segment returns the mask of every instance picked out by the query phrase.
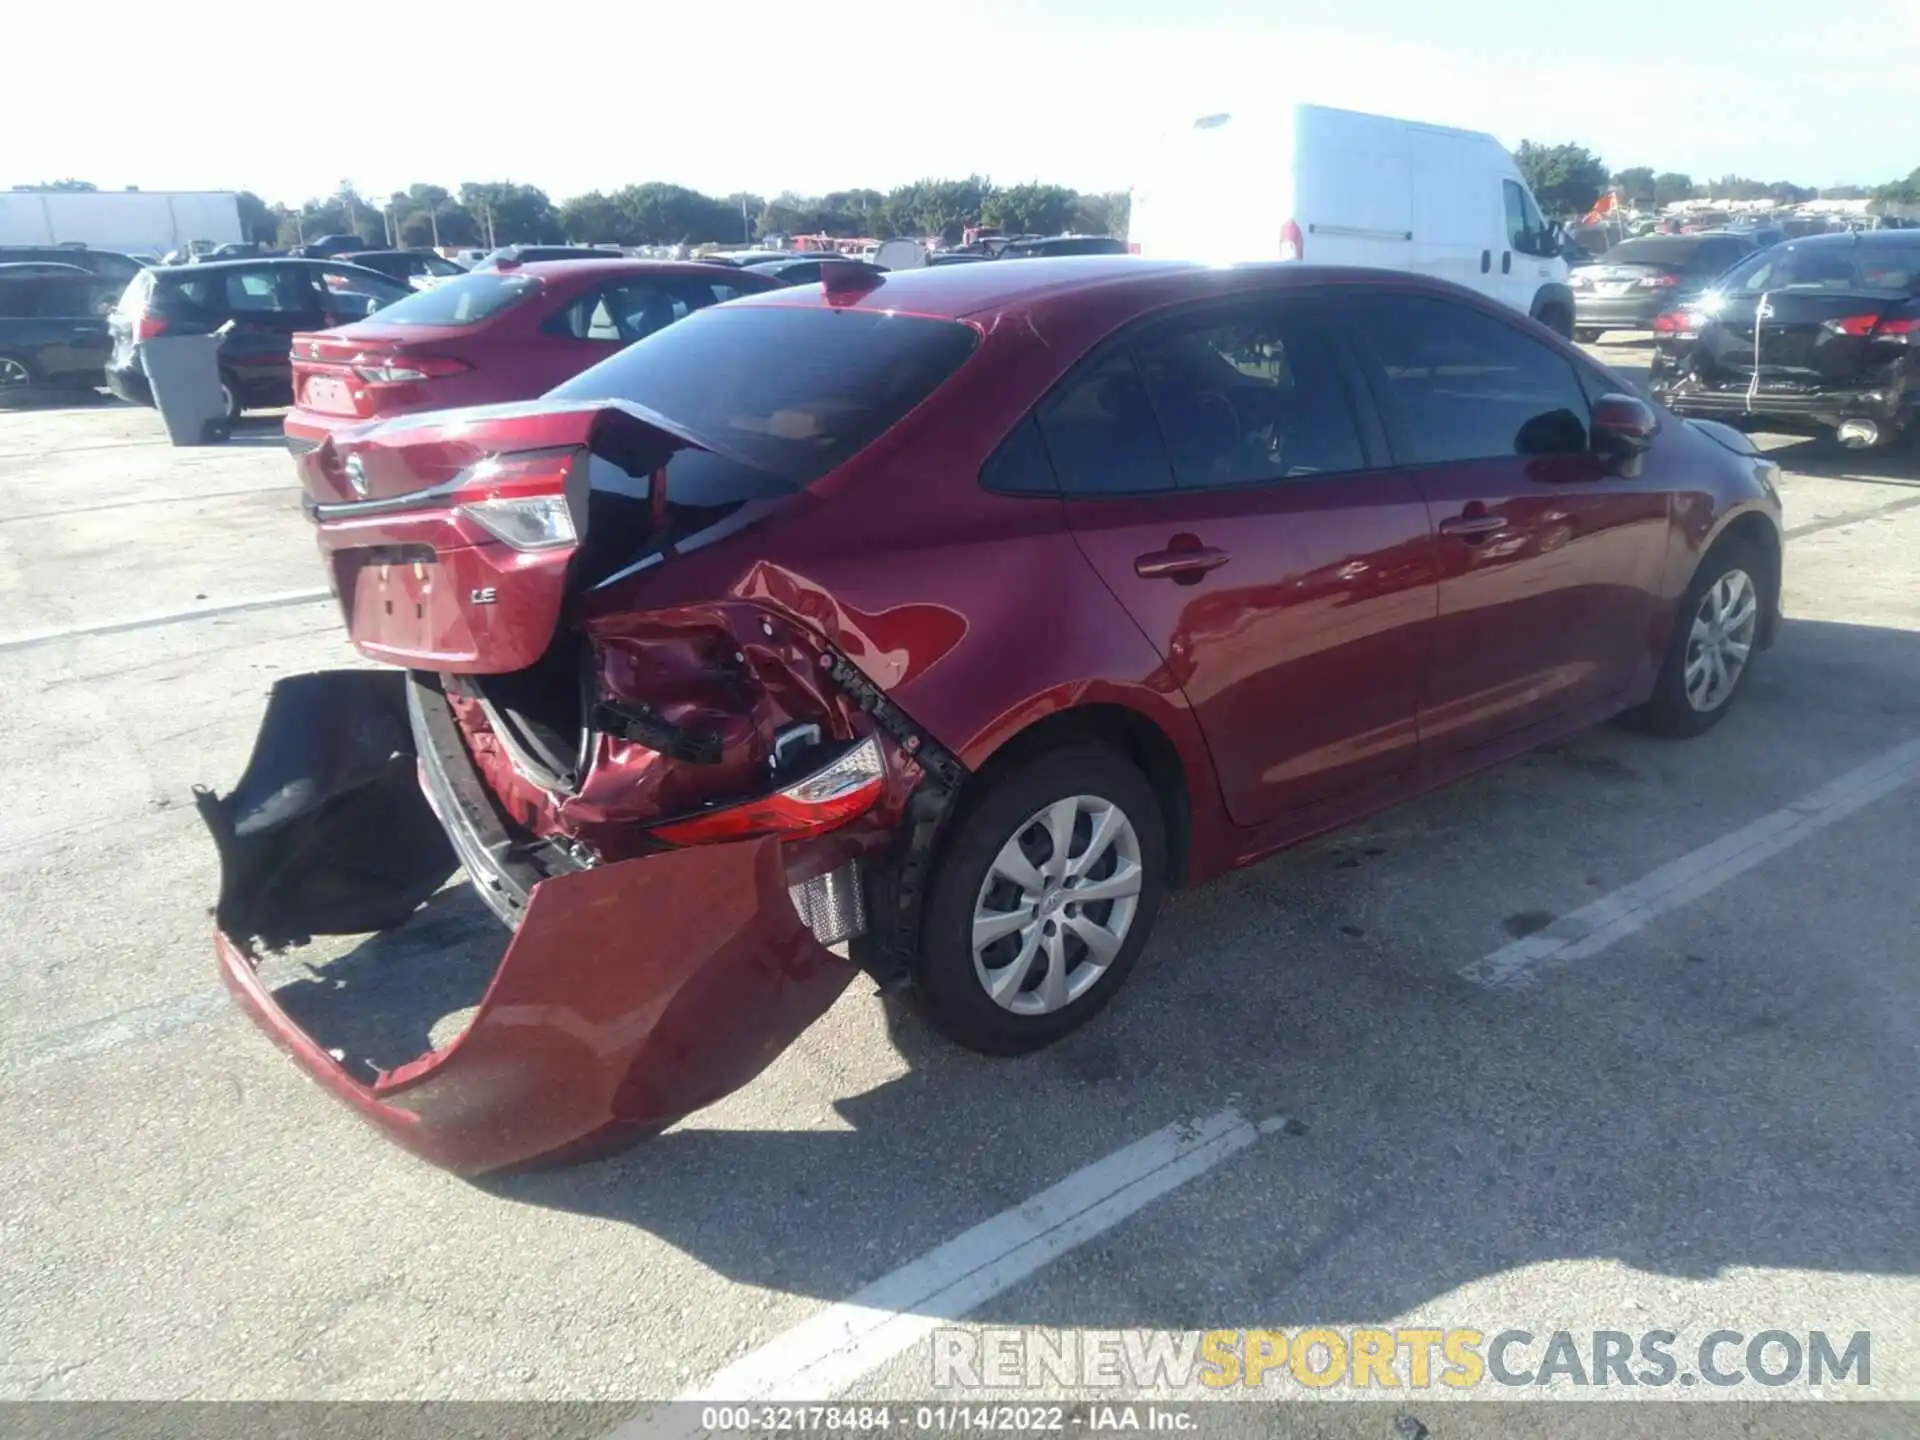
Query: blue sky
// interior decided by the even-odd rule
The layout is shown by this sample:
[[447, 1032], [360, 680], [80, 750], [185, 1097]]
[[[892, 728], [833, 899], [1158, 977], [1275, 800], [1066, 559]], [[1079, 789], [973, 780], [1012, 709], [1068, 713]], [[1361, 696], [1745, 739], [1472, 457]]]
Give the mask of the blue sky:
[[437, 5], [392, 18], [370, 9], [195, 0], [192, 24], [153, 22], [151, 6], [101, 0], [92, 13], [114, 83], [78, 89], [72, 66], [9, 67], [10, 113], [46, 116], [46, 125], [0, 131], [0, 184], [76, 175], [108, 187], [253, 189], [271, 199], [299, 200], [348, 178], [373, 195], [413, 180], [515, 179], [560, 196], [654, 178], [716, 191], [819, 190], [979, 171], [1005, 183], [1038, 177], [1087, 189], [1127, 188], [1142, 150], [1167, 126], [1204, 112], [1295, 98], [1488, 130], [1505, 142], [1579, 140], [1616, 168], [1641, 162], [1706, 178], [1729, 172], [1809, 184], [1885, 181], [1920, 167], [1920, 0], [1608, 0], [1596, 6], [1549, 0], [1286, 0], [1262, 5], [1203, 0], [803, 0], [796, 3], [573, 0], [548, 14], [530, 3]]

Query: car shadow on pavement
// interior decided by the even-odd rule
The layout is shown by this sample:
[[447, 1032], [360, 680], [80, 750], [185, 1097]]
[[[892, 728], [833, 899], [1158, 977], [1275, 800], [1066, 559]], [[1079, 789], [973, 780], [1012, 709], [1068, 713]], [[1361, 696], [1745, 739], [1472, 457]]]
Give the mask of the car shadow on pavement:
[[292, 1021], [341, 1060], [355, 1077], [370, 1084], [376, 1070], [390, 1070], [425, 1053], [437, 1038], [444, 1045], [484, 993], [505, 951], [508, 935], [465, 884], [443, 888], [402, 927], [367, 938], [345, 954], [328, 960], [309, 947], [264, 962], [261, 969], [278, 1003]]
[[[1898, 954], [1871, 940], [1912, 924], [1911, 886], [1866, 867], [1815, 917], [1805, 852], [1775, 860], [1732, 919], [1699, 901], [1594, 959], [1507, 989], [1484, 989], [1457, 973], [1474, 958], [1421, 924], [1364, 929], [1402, 864], [1421, 863], [1463, 825], [1525, 832], [1535, 772], [1507, 766], [1448, 809], [1443, 795], [1412, 803], [1441, 818], [1403, 831], [1428, 838], [1355, 848], [1336, 836], [1174, 899], [1140, 968], [1107, 1014], [1051, 1049], [1015, 1060], [986, 1060], [952, 1048], [900, 1002], [884, 1002], [885, 1026], [906, 1071], [858, 1094], [837, 1094], [844, 1004], [778, 1073], [778, 1099], [802, 1129], [706, 1129], [701, 1118], [625, 1154], [590, 1165], [483, 1181], [498, 1197], [633, 1224], [737, 1283], [835, 1300], [1160, 1126], [1234, 1107], [1251, 1119], [1284, 1114], [1296, 1121], [1084, 1248], [1057, 1279], [1026, 1283], [991, 1302], [976, 1318], [1015, 1324], [1188, 1327], [1387, 1321], [1477, 1280], [1534, 1265], [1595, 1257], [1659, 1276], [1712, 1278], [1736, 1266], [1905, 1275], [1920, 1272], [1920, 1161], [1911, 1096], [1920, 1090], [1920, 1012], [1912, 930]], [[1610, 731], [1569, 742], [1594, 801], [1648, 807], [1649, 845], [1660, 814], [1727, 808], [1708, 838], [1757, 818], [1733, 805], [1770, 743], [1828, 744], [1839, 736], [1869, 755], [1920, 734], [1920, 635], [1870, 627], [1796, 621], [1728, 724], [1694, 748]], [[1553, 841], [1579, 874], [1590, 862], [1577, 824]], [[1493, 914], [1517, 898], [1492, 871], [1476, 904]], [[1912, 816], [1896, 796], [1876, 813]]]
[[1766, 451], [1766, 457], [1791, 472], [1828, 479], [1920, 488], [1920, 436], [1892, 448], [1848, 451], [1826, 436], [1799, 438]]

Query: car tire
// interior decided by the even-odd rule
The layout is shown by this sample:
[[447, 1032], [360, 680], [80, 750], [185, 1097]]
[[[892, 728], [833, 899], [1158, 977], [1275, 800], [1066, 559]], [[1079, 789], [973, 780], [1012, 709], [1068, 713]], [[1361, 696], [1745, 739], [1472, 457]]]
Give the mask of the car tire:
[[[1144, 775], [1124, 757], [1101, 745], [1077, 744], [1031, 756], [990, 781], [988, 789], [959, 815], [930, 885], [913, 992], [920, 1008], [936, 1026], [964, 1047], [985, 1054], [1018, 1055], [1053, 1043], [1092, 1018], [1118, 992], [1148, 939], [1164, 889], [1167, 867], [1165, 823], [1159, 797]], [[1052, 825], [1071, 823], [1065, 877], [1060, 872]], [[982, 919], [996, 933], [975, 953]], [[1082, 903], [1070, 897], [1083, 891], [1104, 897]]]
[[24, 357], [0, 351], [0, 406], [26, 404], [36, 388], [36, 376], [33, 368]]
[[[1672, 738], [1691, 738], [1716, 726], [1731, 708], [1750, 673], [1764, 619], [1773, 598], [1768, 591], [1770, 568], [1754, 546], [1743, 540], [1727, 538], [1716, 544], [1703, 560], [1675, 612], [1675, 620], [1650, 700], [1620, 718], [1633, 728]], [[1715, 683], [1713, 657], [1718, 655], [1722, 673], [1730, 660], [1722, 635], [1746, 647], [1733, 674]], [[1750, 599], [1750, 613], [1734, 624], [1725, 619], [1740, 594]], [[1706, 663], [1704, 694], [1699, 665]]]
[[222, 395], [225, 406], [225, 422], [229, 432], [241, 418], [245, 408], [238, 382], [229, 373], [222, 371], [221, 376], [221, 385]]
[[1575, 329], [1573, 337], [1578, 343], [1587, 344], [1596, 343], [1606, 332], [1602, 330], [1589, 327], [1581, 327]]

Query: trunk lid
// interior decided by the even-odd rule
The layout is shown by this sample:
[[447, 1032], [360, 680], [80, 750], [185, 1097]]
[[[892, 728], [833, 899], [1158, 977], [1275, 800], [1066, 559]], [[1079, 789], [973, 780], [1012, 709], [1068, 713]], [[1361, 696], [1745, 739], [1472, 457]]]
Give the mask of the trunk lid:
[[431, 408], [436, 384], [474, 368], [466, 352], [469, 332], [459, 327], [386, 326], [364, 322], [319, 332], [297, 332], [292, 338], [290, 354], [294, 404], [315, 414], [371, 420], [381, 415]]
[[1759, 385], [1793, 388], [1850, 388], [1869, 383], [1873, 372], [1902, 353], [1913, 337], [1910, 327], [1919, 310], [1913, 297], [1885, 292], [1809, 290], [1786, 290], [1765, 295], [1728, 295], [1701, 334], [1698, 352], [1710, 382], [1753, 382], [1757, 368]]
[[1649, 291], [1657, 290], [1667, 295], [1687, 287], [1689, 279], [1686, 271], [1678, 265], [1649, 263], [1615, 264], [1596, 264], [1580, 266], [1578, 273], [1590, 283], [1594, 294], [1608, 298], [1622, 298]]
[[[792, 485], [715, 454], [672, 422], [623, 401], [535, 402], [419, 414], [337, 431], [297, 461], [350, 638], [364, 654], [393, 664], [448, 673], [502, 675], [532, 667], [554, 645], [565, 600], [673, 540], [729, 514], [747, 501], [785, 495]], [[684, 454], [708, 460], [701, 474], [684, 478], [677, 502], [668, 470]]]

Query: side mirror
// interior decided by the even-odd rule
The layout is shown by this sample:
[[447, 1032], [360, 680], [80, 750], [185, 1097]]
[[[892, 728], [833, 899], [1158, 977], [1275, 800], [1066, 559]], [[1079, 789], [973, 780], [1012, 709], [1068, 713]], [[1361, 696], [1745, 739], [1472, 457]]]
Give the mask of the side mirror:
[[1657, 412], [1646, 402], [1634, 396], [1615, 393], [1603, 396], [1593, 404], [1591, 422], [1594, 449], [1601, 454], [1617, 456], [1633, 456], [1646, 452], [1651, 446], [1660, 424]]

